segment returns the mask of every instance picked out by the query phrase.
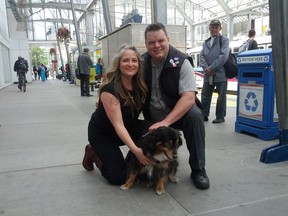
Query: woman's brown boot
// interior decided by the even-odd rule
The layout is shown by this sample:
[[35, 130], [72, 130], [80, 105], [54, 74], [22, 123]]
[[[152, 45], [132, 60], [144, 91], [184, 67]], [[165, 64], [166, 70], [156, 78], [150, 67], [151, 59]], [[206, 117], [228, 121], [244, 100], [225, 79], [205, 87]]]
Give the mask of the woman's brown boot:
[[92, 159], [98, 169], [101, 170], [102, 164], [102, 162], [96, 154], [95, 153]]
[[95, 154], [90, 144], [89, 144], [87, 145], [86, 145], [85, 149], [85, 153], [82, 163], [83, 167], [88, 171], [93, 171], [94, 169], [93, 165], [93, 161]]

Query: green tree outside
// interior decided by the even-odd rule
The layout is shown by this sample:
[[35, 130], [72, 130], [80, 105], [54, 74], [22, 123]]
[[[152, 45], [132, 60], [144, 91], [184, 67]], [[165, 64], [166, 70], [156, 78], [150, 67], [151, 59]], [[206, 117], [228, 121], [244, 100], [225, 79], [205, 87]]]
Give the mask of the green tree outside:
[[31, 49], [31, 54], [32, 64], [32, 68], [35, 64], [36, 67], [38, 67], [42, 64], [47, 65], [48, 63], [48, 58], [46, 52], [45, 54], [45, 50], [39, 47], [33, 46]]

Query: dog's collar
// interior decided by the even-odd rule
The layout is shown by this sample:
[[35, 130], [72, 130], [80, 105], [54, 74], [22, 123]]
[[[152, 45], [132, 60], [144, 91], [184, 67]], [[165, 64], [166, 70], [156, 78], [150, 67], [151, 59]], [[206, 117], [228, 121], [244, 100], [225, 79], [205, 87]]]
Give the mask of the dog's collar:
[[[162, 162], [152, 157], [149, 157], [149, 158], [158, 164]], [[171, 159], [167, 157], [168, 160], [166, 161], [174, 161], [177, 159], [172, 158], [174, 159]]]
[[160, 161], [153, 158], [151, 158], [154, 162], [158, 164], [161, 163]]

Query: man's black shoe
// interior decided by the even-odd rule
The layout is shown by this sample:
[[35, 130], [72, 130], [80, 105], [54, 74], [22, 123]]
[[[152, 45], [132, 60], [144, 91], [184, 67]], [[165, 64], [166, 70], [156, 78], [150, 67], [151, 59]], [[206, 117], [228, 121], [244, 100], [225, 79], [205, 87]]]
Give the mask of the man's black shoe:
[[204, 121], [209, 121], [208, 117], [206, 116], [204, 116]]
[[91, 94], [85, 96], [89, 97], [94, 96]]
[[214, 123], [220, 123], [225, 122], [225, 119], [223, 118], [216, 118], [216, 119], [211, 122]]
[[210, 186], [210, 182], [208, 177], [206, 173], [206, 171], [204, 168], [201, 170], [193, 170], [191, 174], [191, 178], [195, 186], [200, 189], [208, 189]]

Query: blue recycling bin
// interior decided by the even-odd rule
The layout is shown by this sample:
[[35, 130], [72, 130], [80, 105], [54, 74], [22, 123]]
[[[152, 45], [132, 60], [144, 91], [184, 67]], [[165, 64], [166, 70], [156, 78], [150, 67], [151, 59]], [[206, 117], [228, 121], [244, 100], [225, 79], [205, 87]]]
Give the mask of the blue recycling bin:
[[265, 140], [270, 140], [278, 138], [279, 132], [278, 117], [276, 107], [276, 100], [274, 86], [274, 75], [273, 68], [272, 49], [261, 49], [259, 50], [252, 50], [241, 53], [237, 56], [238, 70], [238, 84], [236, 118], [235, 127], [235, 132], [246, 132], [255, 135], [260, 139]]

